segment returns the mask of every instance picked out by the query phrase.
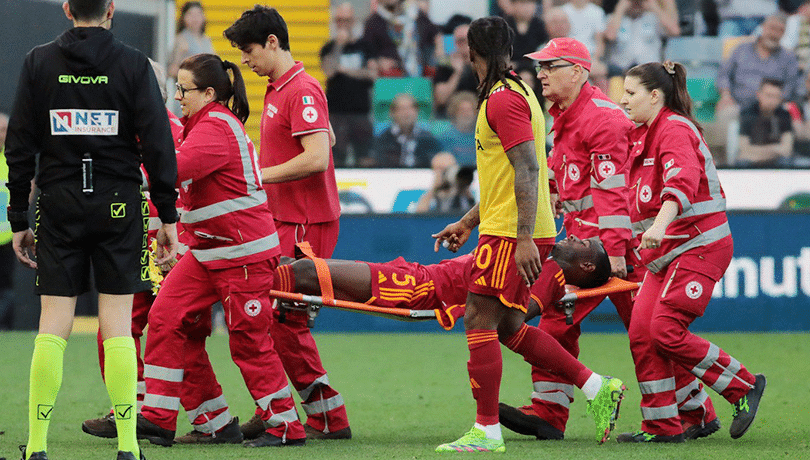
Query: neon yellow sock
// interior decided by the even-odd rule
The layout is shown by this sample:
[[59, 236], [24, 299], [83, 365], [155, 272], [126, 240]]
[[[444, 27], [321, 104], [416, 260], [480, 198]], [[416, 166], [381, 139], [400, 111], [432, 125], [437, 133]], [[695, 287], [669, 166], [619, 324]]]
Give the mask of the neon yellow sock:
[[137, 366], [134, 341], [132, 337], [122, 337], [107, 338], [103, 343], [105, 355], [105, 380], [109, 396], [114, 408], [118, 438], [119, 450], [132, 452], [137, 460], [139, 457], [139, 449], [136, 437], [137, 409], [136, 402], [137, 372]]
[[64, 353], [67, 343], [65, 339], [51, 334], [40, 334], [36, 336], [30, 371], [29, 404], [29, 436], [26, 451], [26, 459], [33, 453], [47, 450], [47, 433], [56, 398], [62, 382], [63, 362]]

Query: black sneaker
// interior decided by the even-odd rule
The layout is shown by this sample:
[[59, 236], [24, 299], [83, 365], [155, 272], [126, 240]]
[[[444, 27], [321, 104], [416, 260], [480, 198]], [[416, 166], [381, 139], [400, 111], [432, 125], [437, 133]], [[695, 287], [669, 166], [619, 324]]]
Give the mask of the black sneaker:
[[[33, 452], [28, 460], [48, 460], [48, 458], [45, 451], [38, 452]], [[21, 452], [22, 456], [22, 460], [26, 460], [26, 445], [20, 445], [19, 448]]]
[[716, 432], [721, 428], [721, 424], [719, 418], [715, 418], [715, 419], [703, 425], [692, 425], [684, 430], [684, 435], [685, 439], [689, 440], [693, 440], [701, 438], [706, 437]]
[[110, 413], [104, 417], [86, 420], [82, 424], [82, 429], [84, 432], [94, 436], [105, 438], [117, 438], [117, 431], [114, 413]]
[[760, 401], [767, 383], [764, 375], [760, 374], [756, 374], [756, 378], [754, 386], [749, 392], [733, 405], [733, 420], [730, 427], [730, 434], [733, 439], [737, 439], [744, 435], [750, 427], [756, 415]]
[[146, 460], [146, 458], [144, 454], [142, 449], [140, 449], [139, 459], [136, 459], [133, 453], [128, 451], [118, 451], [116, 460]]
[[174, 441], [179, 444], [240, 444], [243, 440], [243, 436], [240, 430], [238, 417], [234, 417], [226, 426], [214, 434], [206, 433], [196, 430], [190, 432], [183, 436], [177, 437]]
[[531, 405], [518, 408], [512, 407], [503, 403], [499, 403], [499, 415], [500, 423], [505, 427], [517, 433], [530, 436], [534, 436], [539, 440], [560, 440], [564, 439], [564, 433], [537, 415]]
[[686, 441], [683, 433], [669, 436], [652, 434], [642, 431], [638, 431], [634, 433], [623, 433], [618, 435], [616, 439], [618, 443], [682, 443]]
[[306, 438], [294, 439], [286, 438], [286, 439], [275, 436], [266, 431], [254, 440], [246, 442], [242, 445], [245, 447], [270, 447], [293, 446], [302, 446], [306, 443]]
[[239, 427], [244, 439], [247, 440], [252, 440], [258, 438], [267, 429], [261, 419], [259, 414], [254, 414], [250, 420]]
[[138, 414], [137, 419], [137, 439], [147, 439], [153, 444], [168, 447], [174, 444], [175, 431], [164, 429], [158, 426], [144, 417], [142, 414]]

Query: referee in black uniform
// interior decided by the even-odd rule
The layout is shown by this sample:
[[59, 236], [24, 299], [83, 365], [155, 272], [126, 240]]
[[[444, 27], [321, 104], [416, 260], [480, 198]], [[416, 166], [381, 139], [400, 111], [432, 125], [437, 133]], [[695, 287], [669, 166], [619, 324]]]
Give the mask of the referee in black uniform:
[[[47, 459], [47, 430], [62, 377], [63, 354], [72, 325], [77, 295], [88, 291], [91, 262], [99, 295], [99, 321], [105, 349], [105, 381], [115, 412], [119, 443], [118, 460], [142, 459], [136, 439], [136, 357], [131, 331], [132, 294], [149, 288], [147, 234], [148, 208], [141, 190], [141, 161], [149, 175], [152, 198], [163, 224], [158, 234], [157, 264], [166, 263], [176, 255], [176, 160], [169, 123], [154, 74], [145, 55], [117, 41], [110, 32], [115, 7], [111, 0], [68, 0], [62, 7], [73, 26], [54, 41], [34, 48], [25, 59], [9, 125], [6, 154], [9, 171], [10, 206], [7, 213], [13, 232], [13, 246], [19, 261], [37, 270], [35, 292], [41, 295], [41, 317], [31, 365], [29, 405], [29, 437], [22, 459]], [[35, 233], [28, 227], [27, 208], [38, 155], [40, 167], [35, 181], [41, 192], [37, 203]]]

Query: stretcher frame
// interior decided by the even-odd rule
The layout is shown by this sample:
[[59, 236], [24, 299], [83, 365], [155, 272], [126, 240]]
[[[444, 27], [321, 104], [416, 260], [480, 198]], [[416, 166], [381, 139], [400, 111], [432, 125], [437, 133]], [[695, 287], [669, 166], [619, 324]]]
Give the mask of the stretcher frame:
[[[383, 307], [362, 303], [291, 292], [270, 290], [271, 297], [305, 305], [304, 307], [293, 309], [306, 311], [308, 316], [308, 324], [310, 328], [314, 326], [314, 321], [322, 307], [328, 307], [340, 310], [377, 316], [408, 322], [420, 321], [437, 319], [437, 310], [418, 310]], [[557, 302], [557, 306], [565, 311], [567, 324], [572, 324], [572, 316], [577, 300], [623, 292], [634, 291], [640, 287], [641, 283], [628, 281], [618, 278], [611, 278], [603, 285], [595, 288], [581, 289], [568, 285], [568, 292]], [[287, 306], [283, 308], [291, 308]]]

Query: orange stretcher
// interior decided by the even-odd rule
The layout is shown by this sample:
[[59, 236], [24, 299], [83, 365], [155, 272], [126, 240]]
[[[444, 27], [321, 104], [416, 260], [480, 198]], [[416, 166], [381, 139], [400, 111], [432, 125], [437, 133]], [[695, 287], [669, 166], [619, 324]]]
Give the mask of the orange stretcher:
[[[351, 301], [334, 299], [331, 277], [326, 262], [322, 259], [315, 257], [307, 242], [297, 244], [298, 250], [306, 257], [311, 259], [315, 264], [321, 289], [322, 295], [318, 296], [282, 291], [270, 290], [271, 297], [288, 301], [282, 308], [307, 311], [308, 319], [308, 327], [312, 327], [321, 307], [328, 307], [341, 310], [378, 316], [403, 321], [413, 321], [436, 320], [443, 326], [447, 326], [446, 315], [440, 310], [418, 310], [383, 307]], [[581, 289], [571, 286], [566, 286], [567, 293], [557, 302], [557, 306], [565, 311], [567, 324], [572, 324], [573, 320], [572, 316], [577, 300], [587, 298], [622, 292], [635, 291], [640, 287], [641, 282], [632, 282], [617, 278], [611, 278], [603, 285], [595, 288]], [[293, 302], [296, 306], [290, 306], [289, 302]], [[284, 309], [280, 320], [283, 321]]]

